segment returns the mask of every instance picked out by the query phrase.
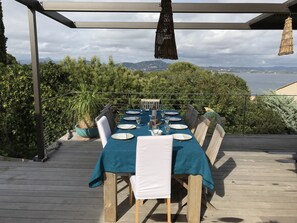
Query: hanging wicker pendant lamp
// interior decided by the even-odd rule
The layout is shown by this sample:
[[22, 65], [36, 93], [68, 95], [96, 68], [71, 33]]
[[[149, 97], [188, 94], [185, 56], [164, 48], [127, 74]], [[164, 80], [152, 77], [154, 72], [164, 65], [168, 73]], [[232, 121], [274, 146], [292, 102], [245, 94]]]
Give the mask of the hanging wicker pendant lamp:
[[172, 10], [171, 0], [161, 0], [161, 10], [157, 28], [155, 40], [155, 58], [174, 59], [178, 59], [175, 40], [174, 29], [173, 17]]
[[283, 30], [281, 42], [279, 52], [278, 54], [279, 56], [284, 55], [292, 54], [294, 53], [293, 48], [293, 39], [292, 22], [292, 18], [289, 16], [285, 21], [284, 30]]

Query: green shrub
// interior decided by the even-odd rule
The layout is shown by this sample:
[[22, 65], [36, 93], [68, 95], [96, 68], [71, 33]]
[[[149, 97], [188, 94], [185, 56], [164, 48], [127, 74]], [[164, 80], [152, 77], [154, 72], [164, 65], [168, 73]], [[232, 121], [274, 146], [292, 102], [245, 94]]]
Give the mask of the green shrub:
[[280, 114], [268, 107], [261, 97], [257, 97], [256, 100], [250, 102], [247, 108], [246, 116], [245, 129], [245, 133], [250, 134], [248, 133], [255, 134], [281, 134], [285, 132], [285, 130], [286, 126], [281, 117]]
[[297, 133], [297, 103], [294, 99], [294, 97], [288, 96], [278, 95], [274, 92], [268, 92], [264, 97], [263, 95], [263, 100], [267, 106], [269, 108], [275, 112], [279, 114], [283, 122], [285, 123], [288, 133]]
[[1, 141], [0, 144], [0, 153], [7, 156], [31, 158], [36, 154], [35, 125], [34, 117], [32, 75], [30, 68], [27, 66], [22, 66], [17, 64], [0, 68], [0, 102], [0, 119], [1, 117], [0, 126]]
[[[174, 108], [180, 110], [182, 114], [188, 104], [193, 104], [202, 116], [205, 107], [211, 108], [224, 119], [224, 127], [227, 133], [272, 133], [284, 133], [285, 131], [296, 132], [296, 107], [291, 98], [281, 97], [259, 97], [254, 101], [250, 101], [250, 92], [244, 80], [231, 74], [214, 73], [200, 68], [192, 64], [183, 62], [174, 63], [165, 71], [145, 73], [140, 71], [132, 71], [122, 66], [116, 66], [111, 57], [108, 64], [102, 64], [98, 57], [93, 57], [90, 62], [83, 58], [73, 59], [67, 57], [59, 64], [48, 62], [40, 65], [43, 121], [46, 146], [53, 142], [66, 133], [66, 129], [73, 129], [76, 123], [70, 119], [70, 102], [75, 100], [74, 90], [79, 88], [80, 84], [87, 86], [86, 90], [97, 93], [99, 107], [110, 102], [116, 109], [122, 111], [128, 108], [139, 108], [140, 98], [160, 98], [164, 108]], [[13, 157], [32, 158], [37, 152], [36, 145], [32, 75], [30, 66], [14, 63], [7, 66], [0, 66], [0, 154]]]

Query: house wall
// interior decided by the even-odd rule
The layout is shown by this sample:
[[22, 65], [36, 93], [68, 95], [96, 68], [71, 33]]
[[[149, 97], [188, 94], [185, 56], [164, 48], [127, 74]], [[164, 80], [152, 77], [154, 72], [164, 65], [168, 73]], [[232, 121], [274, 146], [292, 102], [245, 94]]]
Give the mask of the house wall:
[[293, 83], [284, 87], [277, 89], [276, 92], [277, 94], [286, 95], [295, 95], [294, 97], [297, 102], [297, 82], [296, 82], [294, 83]]

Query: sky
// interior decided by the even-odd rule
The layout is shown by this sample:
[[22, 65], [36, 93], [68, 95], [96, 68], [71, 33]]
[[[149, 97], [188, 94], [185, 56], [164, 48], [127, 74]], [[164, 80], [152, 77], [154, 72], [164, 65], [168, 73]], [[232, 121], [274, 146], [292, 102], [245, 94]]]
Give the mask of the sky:
[[[175, 35], [179, 61], [189, 62], [201, 66], [219, 66], [256, 67], [260, 66], [264, 67], [275, 66], [297, 66], [297, 53], [284, 56], [277, 56], [281, 40], [282, 30], [246, 30], [242, 31], [226, 30], [175, 30]], [[115, 63], [148, 61], [155, 60], [154, 53], [155, 30], [114, 30], [78, 29], [71, 29], [41, 14], [37, 13], [37, 28], [39, 55], [40, 58], [50, 58], [53, 60], [60, 60], [68, 56], [75, 58], [82, 57], [89, 59], [93, 56], [98, 56], [103, 63], [108, 61], [109, 56], [113, 57]], [[2, 3], [5, 34], [8, 39], [7, 44], [7, 52], [16, 57], [18, 61], [26, 60], [30, 60], [30, 48], [27, 7], [13, 0], [0, 0]], [[159, 13], [141, 13], [135, 14], [121, 13], [123, 14], [107, 13], [102, 14], [96, 13], [60, 13], [75, 21], [136, 21], [157, 22], [159, 17]], [[174, 22], [245, 22], [258, 15], [256, 14], [174, 14]], [[206, 0], [173, 0], [173, 2], [211, 2]], [[267, 0], [245, 0], [244, 2], [258, 2], [264, 3], [269, 1]], [[212, 0], [213, 3], [220, 2], [243, 2], [240, 0], [235, 1], [229, 0], [220, 1], [216, 0]], [[286, 0], [269, 0], [272, 3], [281, 3]], [[132, 0], [113, 0], [116, 2], [126, 2]], [[145, 0], [148, 2], [159, 2], [156, 0]], [[170, 60], [163, 60], [166, 62], [177, 62]], [[297, 45], [295, 39], [293, 44]]]

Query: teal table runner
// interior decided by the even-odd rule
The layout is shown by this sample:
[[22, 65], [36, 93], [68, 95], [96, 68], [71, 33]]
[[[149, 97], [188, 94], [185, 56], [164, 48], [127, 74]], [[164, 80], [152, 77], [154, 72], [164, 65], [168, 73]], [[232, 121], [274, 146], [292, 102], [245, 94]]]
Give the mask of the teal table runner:
[[[116, 133], [124, 132], [133, 134], [134, 138], [127, 140], [118, 140], [110, 138], [98, 159], [98, 160], [89, 181], [89, 187], [92, 188], [102, 185], [104, 180], [104, 172], [123, 173], [135, 173], [136, 147], [137, 136], [151, 135], [148, 125], [150, 112], [146, 111], [139, 115], [124, 115], [127, 116], [141, 116], [141, 123], [139, 128], [128, 130], [117, 129]], [[172, 174], [182, 174], [201, 175], [203, 180], [203, 185], [210, 189], [214, 189], [214, 184], [207, 157], [195, 138], [193, 137], [192, 139], [185, 141], [174, 140], [173, 147]], [[181, 130], [170, 129], [169, 134], [179, 133], [192, 134], [189, 129]], [[127, 121], [122, 119], [121, 124], [136, 124], [136, 121]], [[159, 127], [165, 135], [164, 125], [163, 122]], [[160, 114], [158, 111], [158, 120], [162, 120]], [[173, 123], [185, 123], [182, 121], [177, 122], [170, 122]], [[152, 165], [154, 165], [154, 160], [151, 161]], [[178, 115], [173, 117], [179, 117]]]

